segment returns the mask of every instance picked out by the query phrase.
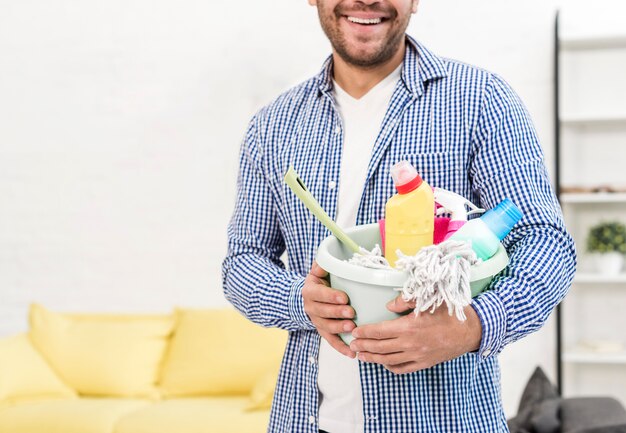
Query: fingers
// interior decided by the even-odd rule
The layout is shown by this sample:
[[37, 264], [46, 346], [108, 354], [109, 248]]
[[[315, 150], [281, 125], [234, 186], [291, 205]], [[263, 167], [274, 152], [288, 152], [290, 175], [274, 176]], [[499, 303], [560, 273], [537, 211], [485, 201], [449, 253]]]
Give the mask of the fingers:
[[305, 310], [319, 333], [335, 350], [351, 358], [356, 358], [356, 353], [349, 348], [340, 338], [337, 334], [344, 333], [349, 333], [357, 326], [350, 319], [355, 318], [355, 310], [348, 305], [349, 299], [345, 292], [328, 287], [328, 282], [324, 279], [329, 275], [314, 261], [302, 291]]
[[318, 284], [306, 280], [302, 290], [302, 294], [306, 313], [313, 319], [313, 316], [328, 318], [353, 318], [355, 315], [353, 308], [347, 305], [348, 299], [347, 295], [343, 292]]
[[327, 304], [318, 302], [315, 302], [310, 305], [309, 312], [316, 316], [321, 318], [332, 319], [353, 319], [355, 316], [354, 309], [349, 306], [331, 304]]
[[405, 344], [403, 344], [401, 340], [397, 338], [390, 339], [379, 340], [369, 339], [356, 339], [351, 342], [350, 347], [354, 352], [369, 352], [375, 354], [390, 354], [404, 351], [408, 349]]
[[415, 361], [411, 358], [411, 354], [406, 352], [402, 352], [389, 354], [379, 354], [367, 352], [358, 352], [358, 359], [364, 362], [375, 363], [383, 365], [392, 367]]
[[314, 287], [311, 287], [310, 293], [308, 293], [310, 300], [317, 302], [332, 304], [348, 304], [348, 297], [345, 292], [324, 286], [318, 285]]
[[415, 301], [409, 301], [411, 302], [404, 301], [401, 295], [400, 295], [388, 303], [387, 304], [387, 309], [393, 312], [398, 313], [402, 313], [411, 310], [415, 310]]
[[423, 365], [417, 362], [407, 362], [402, 364], [396, 365], [384, 365], [385, 368], [395, 374], [406, 374], [429, 368], [430, 366]]
[[348, 297], [345, 292], [328, 287], [325, 281], [323, 282], [312, 274], [309, 274], [305, 280], [304, 286], [302, 290], [302, 295], [306, 301], [322, 302], [332, 304], [348, 304]]
[[385, 339], [394, 338], [402, 334], [406, 328], [404, 321], [405, 317], [396, 319], [375, 324], [370, 324], [357, 327], [353, 330], [352, 334], [354, 338], [360, 338], [380, 340]]
[[320, 335], [336, 350], [344, 355], [349, 357], [353, 359], [356, 357], [356, 353], [351, 350], [340, 338], [338, 335], [332, 334], [322, 331], [320, 331]]
[[323, 285], [328, 287], [329, 285], [328, 277], [328, 273], [324, 270], [314, 261], [310, 271], [307, 277], [307, 281], [310, 281], [316, 284]]
[[411, 352], [409, 347], [399, 338], [393, 338], [384, 340], [366, 339], [356, 339], [351, 342], [350, 349], [357, 353], [360, 361], [374, 363], [393, 366], [415, 360], [415, 354]]
[[353, 321], [347, 320], [327, 319], [321, 318], [317, 318], [314, 324], [319, 331], [327, 332], [332, 334], [336, 334], [348, 332], [351, 332], [356, 326]]
[[340, 291], [310, 282], [306, 282], [302, 292], [305, 311], [319, 332], [325, 332], [329, 334], [336, 334], [346, 332], [350, 332], [355, 328], [355, 324], [350, 320], [345, 320], [355, 318], [355, 312], [353, 308], [345, 303], [348, 303], [347, 295]]

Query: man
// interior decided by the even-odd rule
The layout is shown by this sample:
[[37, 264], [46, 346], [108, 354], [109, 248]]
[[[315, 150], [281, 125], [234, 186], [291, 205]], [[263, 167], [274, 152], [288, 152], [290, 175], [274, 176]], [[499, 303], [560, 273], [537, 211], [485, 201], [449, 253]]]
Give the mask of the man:
[[[497, 432], [508, 431], [501, 403], [498, 353], [508, 344], [540, 328], [569, 287], [575, 268], [575, 251], [547, 176], [542, 153], [529, 117], [518, 97], [501, 78], [477, 68], [438, 57], [404, 34], [412, 14], [416, 13], [419, 0], [309, 0], [318, 10], [320, 22], [334, 50], [318, 75], [280, 96], [252, 119], [242, 146], [236, 208], [228, 230], [229, 250], [223, 265], [224, 293], [233, 305], [255, 323], [291, 331], [276, 389], [269, 427], [269, 432]], [[457, 192], [484, 208], [491, 208], [508, 196], [523, 212], [525, 216], [504, 241], [511, 258], [510, 267], [465, 310], [468, 320], [462, 323], [441, 308], [432, 314], [407, 315], [397, 320], [355, 328], [354, 313], [344, 292], [327, 287], [326, 274], [314, 261], [317, 246], [328, 234], [283, 183], [282, 177], [291, 164], [328, 213], [344, 227], [375, 222], [384, 216], [385, 201], [395, 192], [388, 169], [402, 159], [410, 161], [429, 184]], [[398, 298], [387, 307], [396, 313], [413, 308]], [[352, 331], [355, 340], [347, 347], [336, 334]], [[285, 270], [279, 258], [286, 248], [289, 270]]]

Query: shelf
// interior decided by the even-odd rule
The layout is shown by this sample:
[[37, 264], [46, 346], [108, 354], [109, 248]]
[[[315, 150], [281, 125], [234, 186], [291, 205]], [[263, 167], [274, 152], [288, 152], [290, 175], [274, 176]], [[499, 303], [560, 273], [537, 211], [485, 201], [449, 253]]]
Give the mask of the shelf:
[[[600, 216], [621, 220], [626, 213], [626, 185], [620, 155], [626, 144], [626, 107], [622, 104], [605, 104], [601, 96], [612, 97], [619, 103], [624, 99], [621, 72], [626, 53], [626, 31], [620, 9], [605, 7], [591, 8], [569, 5], [557, 13], [554, 36], [555, 143], [556, 179], [560, 201], [566, 218], [571, 220], [573, 238], [583, 240], [585, 232]], [[615, 275], [603, 274], [590, 266], [574, 276], [575, 286], [557, 310], [556, 334], [557, 380], [559, 391], [568, 394], [574, 389], [581, 394], [600, 392], [610, 394], [616, 382], [604, 380], [604, 372], [626, 374], [626, 342], [621, 331], [626, 325], [626, 311], [623, 302], [626, 291], [626, 272]], [[599, 170], [595, 176], [578, 176], [575, 182], [562, 175], [583, 171], [581, 167]], [[602, 77], [594, 72], [599, 68], [608, 70]], [[585, 86], [585, 80], [595, 80], [593, 88]], [[585, 261], [593, 262], [591, 256], [583, 255]], [[564, 364], [568, 374], [563, 374]]]
[[564, 193], [560, 195], [560, 199], [561, 203], [585, 204], [602, 203], [626, 203], [626, 193], [610, 193], [603, 192], [599, 193]]
[[626, 125], [626, 114], [617, 114], [615, 115], [600, 115], [570, 116], [564, 115], [560, 120], [562, 126], [581, 127], [591, 127], [614, 126]]
[[626, 35], [611, 35], [609, 36], [601, 36], [581, 38], [565, 38], [561, 39], [559, 44], [561, 49], [574, 51], [581, 50], [613, 49], [616, 48], [626, 48]]
[[591, 364], [626, 364], [626, 352], [604, 353], [577, 351], [568, 351], [563, 353], [563, 361], [568, 363]]
[[607, 275], [596, 273], [577, 273], [574, 279], [574, 283], [583, 283], [587, 284], [602, 283], [612, 283], [617, 284], [626, 283], [626, 274], [622, 273], [617, 275]]

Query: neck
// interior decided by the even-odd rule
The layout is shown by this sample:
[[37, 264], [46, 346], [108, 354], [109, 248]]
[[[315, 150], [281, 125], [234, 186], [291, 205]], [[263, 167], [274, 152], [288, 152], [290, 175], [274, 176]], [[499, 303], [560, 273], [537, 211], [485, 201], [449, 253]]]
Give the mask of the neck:
[[333, 69], [334, 79], [343, 90], [355, 99], [359, 99], [396, 69], [402, 62], [404, 58], [406, 44], [404, 38], [399, 48], [393, 56], [385, 63], [368, 68], [356, 66], [346, 62], [335, 52], [333, 52]]

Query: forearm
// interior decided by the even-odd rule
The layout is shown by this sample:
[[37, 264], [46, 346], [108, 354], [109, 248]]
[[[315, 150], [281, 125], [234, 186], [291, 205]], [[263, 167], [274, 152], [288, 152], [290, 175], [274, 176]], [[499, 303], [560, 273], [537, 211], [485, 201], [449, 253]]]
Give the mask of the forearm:
[[226, 298], [251, 321], [266, 327], [276, 327], [291, 331], [314, 328], [304, 310], [304, 304], [301, 293], [304, 280], [303, 276], [285, 269], [279, 257], [286, 249], [276, 210], [276, 201], [267, 176], [262, 167], [262, 155], [256, 117], [251, 121], [241, 149], [236, 203], [233, 215], [228, 227], [228, 253], [222, 264], [223, 289]]
[[[473, 305], [481, 321], [483, 332], [479, 353], [482, 357], [495, 356], [507, 345], [539, 329], [545, 322], [558, 303], [564, 298], [571, 284], [576, 267], [576, 253], [573, 240], [565, 228], [559, 205], [551, 189], [545, 168], [541, 161], [530, 161], [496, 174], [482, 185], [480, 191], [484, 207], [492, 207], [507, 195], [521, 208], [524, 215], [522, 220], [503, 242], [510, 256], [510, 264], [501, 275], [495, 278], [490, 290], [475, 299]], [[501, 187], [511, 179], [515, 178], [518, 188]]]
[[524, 237], [511, 250], [511, 262], [506, 271], [495, 280], [490, 290], [479, 297], [472, 303], [481, 321], [483, 332], [479, 353], [484, 357], [497, 355], [507, 345], [541, 328], [555, 307], [565, 296], [570, 286], [576, 268], [576, 256], [572, 239], [567, 233], [552, 226], [535, 226], [525, 229], [526, 233], [518, 233]]
[[222, 271], [224, 292], [227, 299], [250, 320], [265, 327], [276, 327], [290, 331], [294, 331], [314, 328], [305, 312], [301, 292], [305, 278], [293, 272], [285, 270], [282, 266], [259, 253], [231, 251], [223, 262]]

